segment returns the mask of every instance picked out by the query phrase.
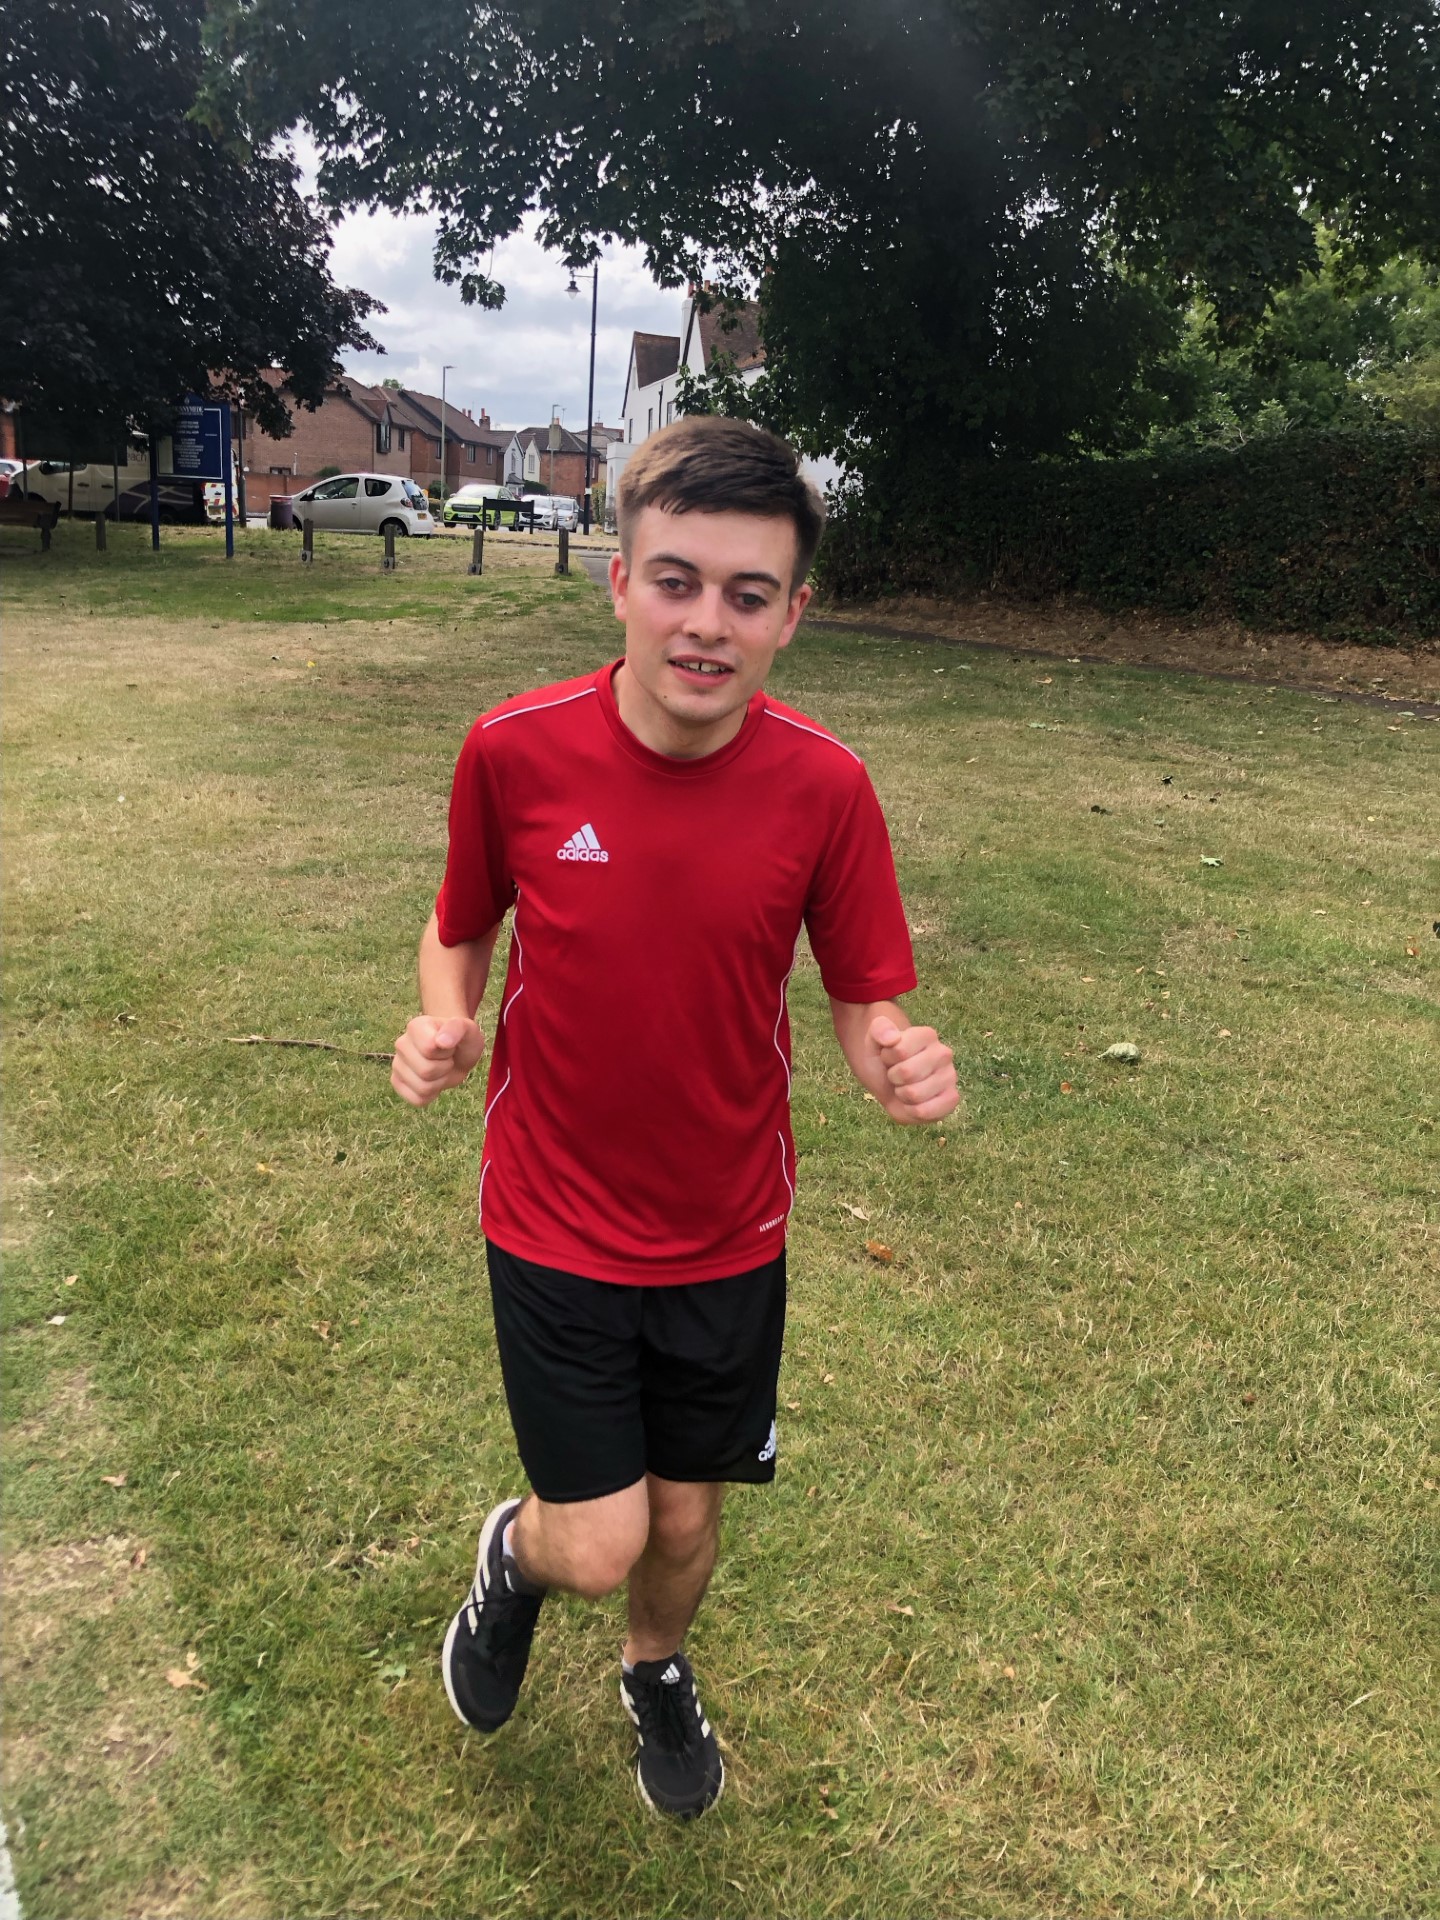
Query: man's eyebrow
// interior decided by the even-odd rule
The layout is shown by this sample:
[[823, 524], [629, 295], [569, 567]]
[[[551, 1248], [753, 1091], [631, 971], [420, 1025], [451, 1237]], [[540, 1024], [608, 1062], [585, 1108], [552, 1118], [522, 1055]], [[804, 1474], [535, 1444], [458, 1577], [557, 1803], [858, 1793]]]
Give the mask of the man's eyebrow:
[[[694, 562], [679, 555], [660, 553], [646, 556], [644, 564], [648, 566], [666, 565], [677, 566], [691, 573], [700, 571]], [[762, 570], [740, 571], [728, 576], [729, 580], [764, 583], [778, 590], [783, 590], [783, 583], [779, 578]]]

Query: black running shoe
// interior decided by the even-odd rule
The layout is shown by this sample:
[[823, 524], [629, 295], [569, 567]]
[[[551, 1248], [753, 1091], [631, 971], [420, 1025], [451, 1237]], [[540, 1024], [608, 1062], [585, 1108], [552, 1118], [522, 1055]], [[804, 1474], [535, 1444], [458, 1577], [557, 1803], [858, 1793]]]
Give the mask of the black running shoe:
[[461, 1721], [486, 1733], [496, 1731], [513, 1713], [526, 1669], [532, 1637], [544, 1595], [513, 1590], [506, 1575], [516, 1564], [503, 1555], [503, 1532], [523, 1503], [516, 1499], [499, 1504], [487, 1517], [480, 1537], [475, 1579], [466, 1601], [449, 1625], [442, 1652], [442, 1673], [449, 1701]]
[[652, 1810], [684, 1819], [697, 1818], [719, 1799], [724, 1785], [724, 1767], [718, 1744], [701, 1707], [692, 1669], [683, 1654], [677, 1653], [668, 1660], [636, 1663], [633, 1671], [622, 1673], [621, 1700], [638, 1730], [637, 1784], [641, 1797]]

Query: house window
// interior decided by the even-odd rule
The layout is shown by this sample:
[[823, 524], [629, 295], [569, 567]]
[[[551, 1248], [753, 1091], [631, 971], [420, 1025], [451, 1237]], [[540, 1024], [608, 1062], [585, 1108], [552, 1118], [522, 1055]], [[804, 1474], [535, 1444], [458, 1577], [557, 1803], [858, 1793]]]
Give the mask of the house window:
[[492, 447], [487, 447], [486, 452], [486, 462], [487, 466], [493, 465], [495, 449]]
[[406, 450], [406, 430], [402, 427], [397, 429], [398, 441], [398, 451], [403, 452]]
[[389, 453], [391, 449], [391, 423], [387, 420], [383, 420], [376, 423], [376, 449], [378, 454], [384, 455]]
[[474, 443], [466, 443], [466, 456], [469, 464], [475, 464], [476, 456], [476, 447]]
[[654, 430], [654, 409], [650, 407], [647, 411], [647, 438]]
[[674, 401], [672, 400], [666, 404], [666, 424], [672, 423], [674, 416]]

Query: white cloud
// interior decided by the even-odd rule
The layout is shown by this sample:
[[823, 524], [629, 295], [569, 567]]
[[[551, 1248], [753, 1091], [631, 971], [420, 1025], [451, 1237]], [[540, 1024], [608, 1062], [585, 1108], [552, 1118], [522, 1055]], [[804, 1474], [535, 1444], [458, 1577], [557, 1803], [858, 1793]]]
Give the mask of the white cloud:
[[[380, 212], [348, 214], [335, 227], [330, 271], [339, 283], [360, 288], [384, 302], [387, 311], [372, 318], [370, 329], [386, 350], [384, 355], [348, 353], [343, 364], [360, 379], [375, 383], [388, 376], [427, 392], [440, 393], [442, 365], [450, 365], [445, 391], [452, 402], [478, 415], [483, 406], [494, 424], [518, 427], [546, 422], [556, 405], [571, 427], [584, 427], [588, 372], [591, 279], [588, 268], [579, 274], [580, 295], [566, 296], [568, 273], [557, 255], [545, 253], [534, 237], [535, 221], [496, 248], [488, 271], [506, 287], [506, 304], [494, 313], [465, 305], [457, 290], [434, 280], [432, 258], [435, 223], [431, 217]], [[596, 419], [618, 424], [632, 331], [677, 332], [683, 294], [660, 288], [645, 269], [641, 249], [615, 245], [601, 257], [595, 365]], [[295, 144], [306, 190], [314, 184], [314, 151], [298, 137]]]

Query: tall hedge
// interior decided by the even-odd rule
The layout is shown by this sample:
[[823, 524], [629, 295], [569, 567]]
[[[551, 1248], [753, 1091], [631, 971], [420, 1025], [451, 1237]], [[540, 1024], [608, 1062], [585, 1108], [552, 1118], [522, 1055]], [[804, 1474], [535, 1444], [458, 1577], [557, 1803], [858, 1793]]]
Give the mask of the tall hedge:
[[1104, 608], [1237, 618], [1251, 625], [1362, 639], [1440, 635], [1440, 434], [1288, 432], [1232, 451], [1206, 450], [1161, 458], [1064, 463], [974, 462], [950, 467], [942, 483], [919, 461], [897, 488], [850, 492], [835, 507], [821, 552], [818, 582], [839, 600], [906, 592], [946, 598], [982, 590], [1019, 600], [1073, 595]]

